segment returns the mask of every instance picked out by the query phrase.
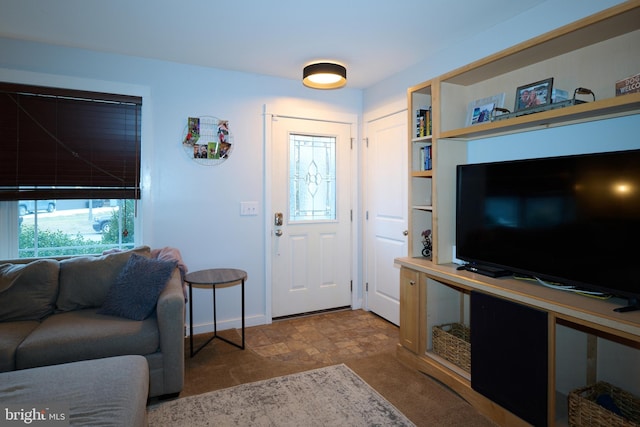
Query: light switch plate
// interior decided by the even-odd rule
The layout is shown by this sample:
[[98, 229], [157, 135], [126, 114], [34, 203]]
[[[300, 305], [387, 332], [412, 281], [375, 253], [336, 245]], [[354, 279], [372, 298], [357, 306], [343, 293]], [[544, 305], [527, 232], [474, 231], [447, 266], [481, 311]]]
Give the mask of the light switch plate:
[[253, 216], [258, 215], [258, 202], [256, 201], [243, 201], [242, 203], [241, 201], [240, 211], [240, 215], [243, 216]]

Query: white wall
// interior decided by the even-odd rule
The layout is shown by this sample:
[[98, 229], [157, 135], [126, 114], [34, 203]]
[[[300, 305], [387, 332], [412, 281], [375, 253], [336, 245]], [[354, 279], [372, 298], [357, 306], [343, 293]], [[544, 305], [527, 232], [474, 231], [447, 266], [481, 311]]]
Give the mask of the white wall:
[[[155, 248], [166, 246], [178, 247], [190, 271], [211, 267], [234, 267], [248, 271], [246, 299], [247, 325], [263, 324], [266, 319], [264, 196], [263, 108], [264, 104], [291, 111], [309, 111], [360, 116], [362, 94], [360, 90], [318, 91], [306, 88], [298, 81], [156, 61], [5, 39], [0, 39], [0, 80], [25, 83], [143, 95], [143, 196], [142, 200], [143, 224], [143, 243]], [[235, 143], [231, 156], [220, 166], [204, 166], [197, 164], [183, 151], [181, 140], [187, 117], [209, 115], [229, 120]], [[240, 326], [240, 307], [239, 288], [233, 287], [218, 292], [218, 319], [221, 329]], [[202, 325], [195, 333], [212, 330], [211, 291], [194, 290], [194, 325]], [[240, 201], [259, 201], [259, 216], [240, 216]]]
[[[153, 247], [172, 246], [180, 249], [186, 263], [191, 270], [217, 266], [244, 268], [248, 272], [247, 293], [247, 325], [264, 323], [266, 310], [265, 265], [264, 261], [265, 241], [264, 199], [264, 161], [262, 105], [276, 105], [288, 110], [323, 111], [374, 118], [406, 107], [406, 88], [497, 51], [620, 2], [616, 0], [550, 0], [518, 17], [506, 22], [408, 69], [364, 91], [346, 88], [339, 91], [314, 91], [303, 87], [299, 81], [79, 50], [0, 38], [0, 80], [143, 95], [143, 209], [144, 215], [143, 242]], [[185, 122], [189, 115], [210, 115], [229, 120], [235, 143], [232, 156], [218, 167], [199, 166], [187, 157], [179, 144]], [[239, 302], [234, 287], [220, 292], [218, 319], [232, 327], [238, 326]], [[195, 299], [195, 325], [202, 324], [204, 330], [211, 322], [210, 293], [197, 293]], [[260, 215], [253, 217], [240, 217], [239, 212], [240, 201], [259, 201]], [[561, 142], [569, 151], [582, 149], [582, 141], [573, 139]], [[529, 156], [536, 142], [519, 144], [518, 155]], [[498, 157], [511, 144], [499, 141], [491, 151]], [[470, 161], [478, 151], [471, 148]]]
[[[469, 40], [463, 40], [451, 48], [436, 53], [429, 58], [365, 90], [363, 102], [365, 114], [370, 111], [377, 110], [400, 100], [406, 105], [406, 88], [431, 79], [519, 43], [623, 2], [622, 0], [564, 0], [560, 1], [548, 0], [543, 3], [510, 20], [493, 27]], [[455, 22], [450, 30], [455, 33]], [[441, 36], [447, 37], [447, 33]]]

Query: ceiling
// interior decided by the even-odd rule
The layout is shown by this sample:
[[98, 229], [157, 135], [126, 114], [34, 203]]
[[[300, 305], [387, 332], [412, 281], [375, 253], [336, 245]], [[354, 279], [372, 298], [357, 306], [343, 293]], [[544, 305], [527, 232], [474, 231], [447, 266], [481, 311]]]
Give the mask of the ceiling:
[[348, 68], [348, 87], [365, 88], [428, 58], [433, 54], [496, 25], [546, 1], [542, 0], [325, 0], [318, 1], [298, 0], [68, 0], [46, 1], [38, 0], [0, 0], [0, 36], [94, 50], [301, 80], [302, 67], [313, 60], [335, 60]]

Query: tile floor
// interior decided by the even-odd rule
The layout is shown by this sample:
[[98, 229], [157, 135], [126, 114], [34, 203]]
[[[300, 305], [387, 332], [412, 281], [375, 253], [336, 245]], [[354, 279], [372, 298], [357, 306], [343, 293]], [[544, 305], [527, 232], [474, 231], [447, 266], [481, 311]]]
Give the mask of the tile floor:
[[345, 310], [275, 321], [271, 324], [246, 328], [246, 345], [260, 356], [274, 360], [301, 363], [320, 363], [325, 364], [340, 363], [347, 359], [355, 357], [364, 357], [386, 351], [394, 351], [399, 340], [399, 330], [397, 326], [366, 310]]
[[[345, 364], [414, 422], [418, 426], [440, 426], [491, 427], [495, 426], [458, 396], [436, 381], [412, 368], [403, 365], [395, 356], [399, 337], [399, 328], [374, 314], [363, 310], [345, 310], [277, 321], [269, 324], [246, 328], [246, 350], [241, 350], [220, 340], [214, 340], [193, 358], [188, 357], [188, 337], [185, 341], [185, 386], [180, 397], [186, 397], [211, 391], [341, 363]], [[238, 329], [220, 331], [229, 339], [236, 340], [241, 336]], [[197, 345], [207, 339], [211, 334], [203, 334], [194, 336]]]

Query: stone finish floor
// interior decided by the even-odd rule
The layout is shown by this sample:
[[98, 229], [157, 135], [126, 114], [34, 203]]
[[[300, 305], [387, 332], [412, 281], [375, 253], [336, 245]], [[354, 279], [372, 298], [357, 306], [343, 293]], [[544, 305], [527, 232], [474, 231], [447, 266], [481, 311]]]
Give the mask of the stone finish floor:
[[354, 357], [364, 357], [386, 351], [394, 351], [399, 340], [399, 331], [398, 327], [370, 312], [359, 310], [346, 310], [276, 321], [271, 324], [246, 328], [246, 343], [254, 352], [263, 357], [285, 362], [335, 364]]

